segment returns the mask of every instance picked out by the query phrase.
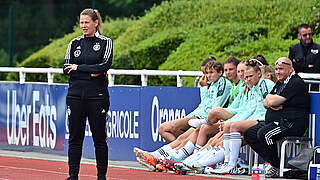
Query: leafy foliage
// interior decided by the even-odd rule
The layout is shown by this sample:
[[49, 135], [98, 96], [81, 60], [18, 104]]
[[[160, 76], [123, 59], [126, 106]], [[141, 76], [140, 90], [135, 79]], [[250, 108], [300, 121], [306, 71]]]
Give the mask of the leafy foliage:
[[[114, 58], [112, 68], [127, 69], [137, 69], [188, 70], [199, 70], [199, 66], [204, 59], [213, 54], [222, 63], [228, 56], [235, 56], [243, 60], [262, 53], [270, 63], [274, 62], [277, 58], [288, 55], [289, 46], [297, 42], [297, 27], [302, 23], [308, 23], [312, 25], [314, 34], [314, 41], [319, 41], [320, 21], [320, 2], [316, 0], [293, 0], [289, 2], [285, 0], [262, 0], [258, 3], [254, 0], [213, 0], [174, 0], [172, 1], [163, 1], [159, 6], [155, 6], [145, 13], [146, 15], [137, 19], [118, 19], [114, 20], [108, 19], [103, 26], [107, 30], [105, 34], [114, 40]], [[49, 45], [26, 59], [21, 66], [28, 62], [40, 61], [42, 57], [47, 57], [47, 65], [55, 67], [61, 67], [66, 46], [71, 39], [81, 32], [77, 31], [61, 39], [55, 40]], [[148, 83], [152, 85], [175, 85], [175, 78], [159, 77], [152, 77]], [[140, 84], [140, 77], [128, 77], [116, 76], [116, 83], [125, 84]], [[185, 78], [184, 85], [193, 86], [193, 78]], [[49, 51], [54, 51], [51, 55]]]
[[171, 29], [169, 30], [165, 30], [154, 35], [149, 37], [135, 46], [131, 48], [128, 55], [132, 62], [132, 66], [136, 69], [157, 69], [159, 65], [165, 62], [171, 51], [175, 50], [184, 40], [185, 36], [185, 32], [180, 29]]
[[[63, 66], [65, 53], [68, 45], [71, 40], [82, 34], [77, 25], [74, 29], [75, 32], [70, 34], [65, 35], [64, 37], [56, 40], [52, 40], [52, 42], [48, 45], [43, 48], [30, 56], [25, 60], [17, 65], [20, 67], [52, 67], [59, 68]], [[107, 37], [109, 33], [113, 39], [115, 39], [126, 30], [126, 27], [130, 26], [135, 20], [131, 18], [127, 18], [120, 20], [121, 19], [112, 20], [110, 18], [103, 24], [104, 29], [104, 33]], [[55, 75], [55, 82], [67, 82], [67, 77], [62, 75]], [[28, 79], [28, 75], [26, 80], [39, 81], [45, 79], [41, 74], [37, 76], [31, 77], [34, 79]], [[14, 73], [9, 73], [7, 80], [18, 80], [18, 76]]]

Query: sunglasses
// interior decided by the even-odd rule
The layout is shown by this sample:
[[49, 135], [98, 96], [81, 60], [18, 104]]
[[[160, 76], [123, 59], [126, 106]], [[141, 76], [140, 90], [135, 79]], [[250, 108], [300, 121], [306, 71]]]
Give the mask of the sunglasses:
[[306, 34], [302, 34], [300, 35], [304, 37], [311, 36], [312, 36], [312, 33], [307, 33]]
[[286, 62], [278, 61], [273, 64], [275, 65], [282, 65], [283, 64], [291, 66], [291, 64]]

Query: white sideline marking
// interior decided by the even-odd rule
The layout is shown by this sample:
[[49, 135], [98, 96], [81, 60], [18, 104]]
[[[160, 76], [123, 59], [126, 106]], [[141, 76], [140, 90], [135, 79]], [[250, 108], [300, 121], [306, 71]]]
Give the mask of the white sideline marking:
[[[6, 168], [18, 170], [25, 170], [32, 171], [41, 172], [50, 173], [64, 175], [68, 175], [68, 173], [66, 173], [54, 171], [43, 170], [30, 168], [22, 168], [10, 166], [1, 166], [0, 164], [0, 168]], [[79, 176], [93, 177], [97, 177], [96, 176], [84, 174], [80, 174]]]
[[[40, 172], [51, 173], [55, 174], [64, 175], [68, 176], [68, 173], [59, 172], [55, 171], [50, 171], [37, 169], [29, 168], [23, 168], [8, 166], [1, 166], [0, 164], [0, 168], [6, 168], [20, 170], [24, 170], [35, 171]], [[96, 176], [94, 175], [83, 174], [79, 174], [79, 177], [91, 177], [96, 178]], [[107, 177], [108, 180], [124, 180], [126, 179], [113, 178]], [[8, 180], [10, 179], [0, 178], [0, 180]]]

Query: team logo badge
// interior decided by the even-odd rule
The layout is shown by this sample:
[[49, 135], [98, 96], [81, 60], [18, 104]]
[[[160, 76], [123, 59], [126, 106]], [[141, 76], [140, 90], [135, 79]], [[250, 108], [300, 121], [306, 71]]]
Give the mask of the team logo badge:
[[100, 50], [100, 45], [101, 44], [97, 43], [93, 46], [93, 50], [96, 51]]
[[74, 53], [74, 54], [75, 57], [79, 57], [81, 53], [81, 51], [80, 50], [76, 50]]
[[311, 49], [311, 53], [316, 54], [318, 53], [318, 49]]

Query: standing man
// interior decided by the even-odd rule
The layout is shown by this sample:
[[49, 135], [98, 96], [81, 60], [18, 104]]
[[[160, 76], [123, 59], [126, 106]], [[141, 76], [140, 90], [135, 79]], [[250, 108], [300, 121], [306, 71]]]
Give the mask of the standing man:
[[273, 166], [266, 170], [266, 177], [275, 177], [279, 176], [279, 169], [280, 161], [277, 155], [278, 155], [276, 141], [281, 139], [286, 136], [302, 136], [305, 132], [308, 126], [309, 112], [310, 103], [308, 91], [304, 82], [295, 72], [292, 65], [292, 61], [286, 57], [282, 57], [277, 60], [275, 64], [276, 75], [278, 80], [271, 92], [266, 97], [263, 103], [264, 106], [267, 110], [265, 117], [265, 122], [258, 122], [258, 124], [248, 129], [244, 134], [245, 141], [266, 161], [267, 161]]
[[320, 73], [320, 46], [312, 41], [312, 34], [311, 27], [307, 24], [301, 24], [298, 29], [298, 38], [300, 39], [300, 43], [291, 46], [289, 50], [289, 59], [291, 59], [292, 60], [294, 69], [296, 73], [302, 72], [307, 73]]

